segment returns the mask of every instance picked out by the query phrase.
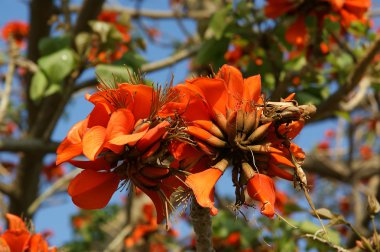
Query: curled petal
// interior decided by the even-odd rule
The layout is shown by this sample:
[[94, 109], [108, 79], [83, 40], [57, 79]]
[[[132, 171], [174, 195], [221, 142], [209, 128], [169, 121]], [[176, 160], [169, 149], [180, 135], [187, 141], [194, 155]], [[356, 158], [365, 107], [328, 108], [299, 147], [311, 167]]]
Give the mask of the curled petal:
[[214, 206], [214, 188], [216, 183], [223, 174], [223, 172], [216, 168], [210, 168], [201, 172], [191, 175], [186, 178], [185, 183], [192, 189], [197, 201], [200, 206], [210, 208], [210, 212], [216, 216], [217, 210]]
[[70, 162], [69, 163], [79, 168], [85, 169], [89, 169], [97, 171], [104, 170], [110, 170], [111, 166], [110, 163], [105, 160], [105, 157], [100, 157], [92, 161], [73, 160], [68, 161]]
[[91, 127], [98, 126], [107, 127], [108, 122], [110, 118], [108, 109], [104, 103], [97, 103], [94, 108], [90, 114], [88, 118], [88, 128], [93, 128]]
[[274, 216], [275, 196], [275, 188], [273, 180], [269, 177], [265, 175], [261, 174], [256, 174], [247, 182], [247, 190], [250, 197], [255, 200], [261, 202], [261, 213], [266, 216], [271, 218]]
[[93, 160], [97, 157], [100, 152], [102, 151], [104, 142], [105, 142], [106, 136], [106, 129], [103, 127], [99, 126], [95, 126], [88, 130], [85, 134], [83, 138], [83, 153], [88, 159]]
[[82, 140], [83, 136], [86, 131], [88, 123], [88, 118], [77, 123], [72, 127], [68, 133], [67, 137], [72, 144], [77, 144], [82, 142]]
[[171, 124], [167, 121], [163, 121], [150, 130], [138, 141], [136, 145], [137, 149], [141, 151], [145, 151], [146, 149], [152, 145], [162, 137], [167, 130], [166, 128]]
[[27, 231], [26, 225], [25, 224], [23, 220], [19, 217], [15, 215], [7, 213], [6, 215], [6, 219], [7, 217], [9, 227], [8, 230], [15, 231], [20, 231], [24, 230]]
[[72, 144], [66, 137], [61, 143], [58, 148], [57, 151], [57, 155], [56, 164], [58, 165], [75, 157], [80, 155], [82, 152], [82, 143], [74, 144]]
[[84, 170], [73, 179], [70, 184], [68, 188], [68, 192], [71, 197], [74, 204], [81, 208], [86, 209], [97, 209], [105, 207], [108, 203], [118, 186], [119, 182], [119, 178], [116, 174], [109, 172], [98, 172], [91, 170]]
[[147, 118], [151, 112], [152, 100], [155, 94], [153, 87], [146, 85], [141, 84], [137, 85], [127, 84], [121, 84], [118, 86], [122, 89], [127, 90], [132, 94], [133, 106], [132, 112], [137, 121], [139, 119]]
[[9, 248], [11, 252], [25, 252], [28, 247], [28, 243], [30, 239], [30, 234], [28, 231], [24, 230], [17, 231], [7, 230], [2, 235], [2, 237], [5, 241]]
[[46, 241], [42, 236], [41, 234], [34, 234], [31, 238], [29, 244], [29, 251], [32, 252], [47, 252], [49, 251], [48, 247], [48, 243]]

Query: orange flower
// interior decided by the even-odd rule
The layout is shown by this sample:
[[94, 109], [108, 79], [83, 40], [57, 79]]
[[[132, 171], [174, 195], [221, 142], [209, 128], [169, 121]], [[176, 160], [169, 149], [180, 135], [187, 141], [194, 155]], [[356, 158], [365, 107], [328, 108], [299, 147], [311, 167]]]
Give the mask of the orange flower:
[[54, 161], [53, 163], [49, 164], [51, 165], [44, 166], [43, 171], [43, 173], [46, 177], [49, 182], [53, 182], [52, 181], [61, 177], [65, 174], [65, 170], [63, 166], [61, 165], [56, 166]]
[[265, 175], [261, 174], [256, 174], [247, 182], [247, 189], [248, 193], [251, 198], [260, 202], [261, 204], [261, 213], [268, 217], [273, 218], [274, 214], [274, 209], [276, 197], [275, 192], [275, 188], [273, 180], [269, 177]]
[[13, 21], [8, 23], [4, 26], [2, 31], [2, 35], [5, 40], [9, 40], [12, 36], [18, 46], [22, 46], [28, 36], [29, 30], [29, 26], [27, 23], [20, 21]]
[[41, 234], [31, 234], [27, 228], [24, 222], [18, 216], [10, 214], [6, 214], [9, 223], [9, 227], [0, 237], [0, 250], [3, 251], [21, 252], [28, 251], [32, 251], [51, 252], [56, 251], [56, 248], [49, 248], [47, 243]]
[[308, 37], [308, 35], [306, 25], [306, 21], [304, 16], [299, 15], [294, 23], [291, 24], [286, 31], [285, 36], [286, 41], [291, 44], [302, 48], [306, 45]]

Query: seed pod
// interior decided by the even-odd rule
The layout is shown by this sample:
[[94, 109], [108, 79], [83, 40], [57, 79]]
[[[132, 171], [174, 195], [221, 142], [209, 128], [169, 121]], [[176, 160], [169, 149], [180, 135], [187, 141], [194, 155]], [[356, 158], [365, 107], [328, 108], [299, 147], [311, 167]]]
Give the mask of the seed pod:
[[274, 153], [283, 154], [283, 152], [282, 151], [270, 146], [269, 144], [265, 144], [263, 145], [256, 145], [242, 146], [240, 147], [244, 150], [249, 150], [255, 153]]
[[243, 133], [247, 135], [251, 133], [254, 129], [256, 118], [256, 110], [255, 110], [251, 112], [246, 112], [246, 114], [244, 120], [244, 124]]
[[225, 138], [224, 137], [223, 133], [219, 127], [210, 121], [206, 120], [196, 120], [192, 123], [204, 129], [212, 134], [217, 137], [221, 139]]
[[256, 142], [262, 139], [266, 134], [271, 124], [272, 123], [268, 123], [263, 125], [262, 125], [257, 128], [254, 131], [248, 138], [245, 142], [246, 143], [251, 143]]
[[236, 135], [236, 123], [237, 113], [236, 111], [232, 111], [229, 114], [228, 118], [227, 116], [227, 132], [230, 143], [231, 142], [235, 139]]
[[241, 109], [240, 108], [237, 112], [236, 119], [236, 132], [239, 133], [243, 131], [244, 127], [245, 112]]
[[222, 148], [227, 146], [227, 143], [224, 141], [211, 134], [211, 133], [201, 128], [194, 126], [188, 126], [184, 131], [189, 134], [211, 145], [211, 146], [218, 147]]
[[223, 132], [227, 132], [227, 120], [223, 113], [222, 113], [218, 111], [214, 110], [214, 113], [215, 121], [217, 125]]

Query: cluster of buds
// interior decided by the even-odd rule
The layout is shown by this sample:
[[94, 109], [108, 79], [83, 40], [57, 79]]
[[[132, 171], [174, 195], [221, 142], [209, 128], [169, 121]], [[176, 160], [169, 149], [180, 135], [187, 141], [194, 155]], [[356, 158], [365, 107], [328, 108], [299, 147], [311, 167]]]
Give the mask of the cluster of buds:
[[[300, 166], [305, 156], [303, 150], [290, 141], [301, 131], [305, 121], [316, 109], [311, 105], [298, 106], [293, 94], [279, 102], [267, 102], [261, 94], [261, 84], [259, 75], [244, 79], [238, 69], [225, 65], [211, 78], [199, 77], [174, 86], [170, 83], [167, 87], [155, 89], [136, 80], [137, 84], [121, 84], [111, 87], [103, 84], [97, 93], [87, 96], [88, 100], [94, 104], [94, 108], [87, 118], [74, 126], [63, 141], [57, 151], [57, 164], [68, 161], [75, 166], [84, 169], [69, 185], [68, 192], [77, 206], [87, 209], [103, 208], [108, 203], [115, 190], [128, 184], [141, 190], [151, 198], [157, 211], [157, 222], [162, 222], [174, 207], [174, 202], [170, 200], [174, 192], [192, 192], [200, 206], [210, 208], [210, 214], [217, 214], [213, 198], [215, 184], [227, 168], [232, 167], [232, 178], [236, 191], [236, 207], [246, 203], [245, 190], [252, 199], [259, 201], [261, 205], [261, 213], [269, 217], [274, 216], [275, 196], [273, 177], [278, 177], [306, 185], [306, 180], [302, 173]], [[76, 160], [72, 159], [83, 154], [90, 161]]]

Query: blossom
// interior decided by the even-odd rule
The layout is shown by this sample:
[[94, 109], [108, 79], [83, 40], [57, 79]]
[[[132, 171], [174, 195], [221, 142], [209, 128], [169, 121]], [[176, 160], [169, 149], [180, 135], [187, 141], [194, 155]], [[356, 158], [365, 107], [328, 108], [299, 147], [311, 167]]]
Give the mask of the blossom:
[[[304, 124], [303, 119], [291, 120], [284, 123], [279, 122], [275, 124], [270, 121], [262, 124], [260, 120], [271, 116], [263, 111], [264, 102], [261, 96], [261, 84], [259, 75], [254, 76], [244, 79], [239, 70], [225, 64], [213, 78], [196, 78], [185, 82], [184, 87], [198, 93], [198, 96], [190, 96], [196, 99], [201, 98], [207, 104], [206, 114], [198, 113], [198, 117], [205, 117], [199, 120], [195, 113], [198, 109], [194, 109], [194, 116], [189, 121], [189, 117], [185, 117], [188, 125], [184, 130], [196, 143], [198, 148], [212, 157], [215, 153], [219, 153], [201, 168], [186, 178], [185, 182], [192, 190], [199, 205], [210, 208], [211, 214], [216, 214], [217, 210], [214, 205], [214, 191], [215, 185], [229, 164], [234, 164], [233, 171], [234, 176], [244, 176], [249, 180], [237, 182], [235, 177], [234, 185], [240, 188], [248, 190], [250, 197], [261, 202], [263, 214], [269, 217], [274, 216], [275, 194], [274, 184], [271, 177], [279, 177], [293, 182], [294, 159], [301, 163], [304, 158], [303, 150], [289, 141], [297, 136], [302, 129]], [[237, 204], [244, 204], [244, 197], [237, 195]], [[290, 95], [284, 102], [290, 105], [294, 95]], [[184, 113], [191, 114], [193, 108], [189, 106]], [[231, 152], [232, 148], [232, 156], [220, 154]], [[245, 172], [240, 172], [239, 162]], [[287, 107], [283, 108], [285, 114]], [[216, 159], [213, 163], [212, 159]]]
[[36, 234], [31, 233], [22, 219], [15, 215], [10, 214], [6, 214], [6, 217], [9, 223], [9, 227], [0, 237], [0, 250], [3, 251], [21, 252], [28, 251], [33, 251], [52, 252], [57, 251], [55, 247], [49, 247], [47, 242], [42, 235], [38, 233]]
[[27, 23], [20, 21], [11, 21], [13, 22], [9, 22], [3, 27], [2, 32], [3, 39], [8, 40], [12, 37], [15, 41], [18, 46], [22, 46], [28, 36], [29, 30], [29, 26]]

